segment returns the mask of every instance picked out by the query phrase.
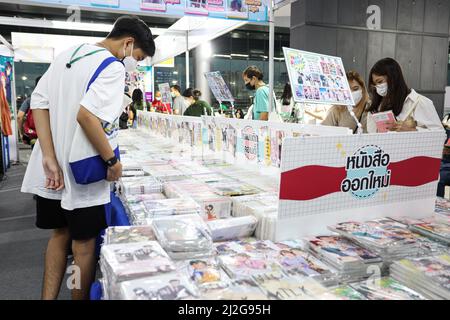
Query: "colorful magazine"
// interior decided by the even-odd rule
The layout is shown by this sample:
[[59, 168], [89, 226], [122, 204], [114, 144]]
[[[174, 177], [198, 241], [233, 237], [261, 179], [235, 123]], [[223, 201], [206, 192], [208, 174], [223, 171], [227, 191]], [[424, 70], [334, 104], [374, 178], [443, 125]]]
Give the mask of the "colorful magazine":
[[163, 275], [156, 277], [152, 277], [144, 278], [128, 281], [121, 283], [121, 292], [124, 300], [192, 300], [198, 297], [198, 291], [187, 278], [182, 275], [175, 273], [171, 273], [169, 274]]
[[339, 265], [346, 263], [359, 262], [368, 263], [377, 261], [381, 261], [380, 257], [376, 254], [369, 251], [339, 236], [319, 236], [310, 240], [311, 249], [315, 252], [322, 256], [326, 256], [332, 261]]
[[266, 259], [264, 256], [256, 254], [248, 253], [238, 253], [230, 255], [223, 256], [219, 256], [219, 260], [222, 266], [227, 273], [231, 278], [243, 278], [258, 274], [270, 272], [275, 271], [281, 271], [281, 267], [274, 261]]
[[267, 300], [267, 296], [263, 293], [258, 285], [255, 281], [250, 278], [244, 278], [240, 279], [236, 279], [226, 283], [223, 287], [219, 288], [200, 288], [200, 299], [205, 300]]
[[366, 300], [365, 296], [351, 287], [347, 285], [343, 285], [345, 286], [341, 286], [335, 287], [330, 289], [329, 292], [332, 296], [333, 297], [338, 300]]
[[151, 226], [118, 226], [116, 227], [109, 227], [105, 232], [105, 245], [110, 244], [133, 243], [152, 241], [156, 239], [153, 230]]
[[273, 272], [260, 275], [256, 275], [252, 277], [269, 299], [276, 300], [313, 300], [320, 299], [321, 296], [327, 293], [327, 289], [319, 283], [307, 277], [295, 276], [287, 276], [280, 272]]
[[218, 263], [215, 259], [212, 258], [208, 259], [202, 259], [190, 260], [188, 263], [187, 270], [189, 278], [199, 286], [222, 287], [221, 283], [225, 280], [222, 275], [222, 271]]
[[150, 241], [148, 242], [117, 244], [105, 245], [102, 247], [101, 254], [109, 269], [117, 279], [129, 279], [146, 276], [153, 275], [153, 274], [175, 270], [175, 267], [172, 261], [156, 241]]
[[355, 284], [351, 284], [352, 287], [363, 295], [370, 300], [426, 300], [423, 296], [411, 289], [401, 284], [393, 279], [389, 277], [378, 279], [370, 279]]

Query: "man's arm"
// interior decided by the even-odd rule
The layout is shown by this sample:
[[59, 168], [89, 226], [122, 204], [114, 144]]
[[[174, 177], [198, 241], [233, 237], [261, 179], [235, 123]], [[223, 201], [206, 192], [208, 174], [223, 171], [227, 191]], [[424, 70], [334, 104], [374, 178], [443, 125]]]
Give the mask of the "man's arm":
[[19, 132], [21, 137], [22, 137], [23, 133], [23, 122], [25, 114], [23, 111], [19, 110], [17, 117], [17, 120]]
[[[87, 137], [91, 144], [92, 144], [104, 161], [106, 161], [114, 157], [115, 155], [107, 139], [100, 121], [95, 115], [82, 106], [80, 106], [80, 109], [77, 115], [77, 120]], [[107, 181], [117, 181], [121, 177], [122, 173], [122, 166], [119, 161], [112, 167], [108, 168], [108, 172]]]
[[263, 121], [268, 121], [269, 117], [269, 113], [267, 112], [264, 112], [260, 113], [260, 120]]
[[57, 161], [51, 132], [49, 112], [48, 109], [35, 109], [32, 111], [40, 146], [43, 154], [43, 165], [46, 176], [46, 188], [61, 191], [64, 187], [64, 180], [62, 172]]

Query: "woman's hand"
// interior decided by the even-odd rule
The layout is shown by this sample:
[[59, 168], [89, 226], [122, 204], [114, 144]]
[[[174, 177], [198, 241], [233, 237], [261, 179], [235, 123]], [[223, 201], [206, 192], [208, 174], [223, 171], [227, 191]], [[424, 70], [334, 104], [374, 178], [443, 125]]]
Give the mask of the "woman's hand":
[[404, 132], [410, 132], [417, 131], [416, 123], [412, 121], [401, 121], [403, 122], [391, 123], [387, 124], [387, 128], [389, 131]]
[[60, 191], [64, 189], [65, 186], [64, 181], [64, 177], [61, 169], [55, 157], [43, 157], [43, 166], [46, 178], [45, 188], [52, 190]]

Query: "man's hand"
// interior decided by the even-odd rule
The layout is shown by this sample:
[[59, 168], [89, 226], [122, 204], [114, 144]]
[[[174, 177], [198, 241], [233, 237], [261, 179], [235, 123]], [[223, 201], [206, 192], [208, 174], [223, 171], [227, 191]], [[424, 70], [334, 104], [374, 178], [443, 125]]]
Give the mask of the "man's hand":
[[64, 177], [61, 169], [55, 157], [43, 157], [43, 166], [46, 178], [45, 188], [58, 191], [62, 190], [65, 186], [64, 181]]
[[108, 168], [107, 173], [107, 181], [114, 182], [114, 181], [118, 181], [119, 178], [122, 177], [122, 165], [120, 161], [119, 161], [113, 166]]

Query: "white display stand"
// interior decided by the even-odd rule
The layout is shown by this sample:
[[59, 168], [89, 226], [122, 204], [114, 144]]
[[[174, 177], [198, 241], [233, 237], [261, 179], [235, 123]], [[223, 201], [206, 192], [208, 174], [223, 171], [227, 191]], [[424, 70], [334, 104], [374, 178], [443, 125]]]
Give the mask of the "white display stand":
[[[423, 218], [431, 215], [434, 210], [443, 144], [446, 134], [442, 131], [430, 132], [396, 133], [326, 137], [287, 138], [284, 142], [282, 155], [279, 209], [276, 240], [289, 239], [328, 233], [327, 227], [336, 223], [350, 220], [363, 222], [374, 218], [407, 216], [411, 218]], [[361, 190], [347, 191], [351, 183], [364, 185]], [[367, 166], [360, 168], [353, 167], [354, 161], [366, 161]], [[371, 176], [377, 180], [371, 186], [367, 185]], [[383, 177], [385, 184], [380, 186], [380, 178], [375, 177]], [[359, 158], [352, 157], [359, 154]]]

